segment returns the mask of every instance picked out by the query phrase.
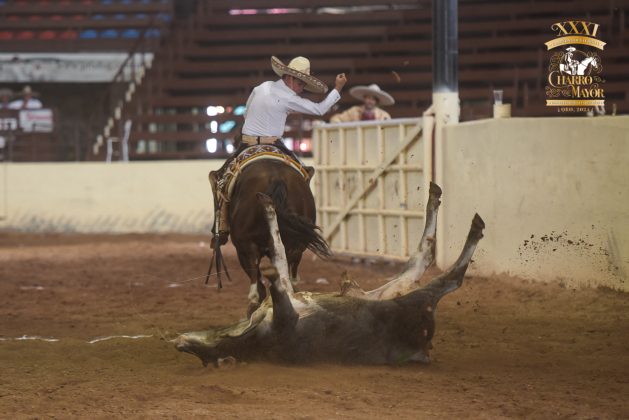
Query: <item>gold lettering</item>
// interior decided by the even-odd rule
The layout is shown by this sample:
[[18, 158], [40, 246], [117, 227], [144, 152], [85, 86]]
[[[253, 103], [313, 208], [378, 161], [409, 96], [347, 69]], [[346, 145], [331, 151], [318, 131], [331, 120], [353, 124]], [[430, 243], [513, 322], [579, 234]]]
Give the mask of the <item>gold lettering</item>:
[[554, 71], [552, 72], [550, 72], [548, 76], [548, 81], [550, 85], [551, 86], [555, 88], [560, 87], [561, 87], [560, 83], [559, 82], [560, 76], [558, 75], [556, 76], [557, 84], [553, 83], [553, 76], [558, 72]]
[[[599, 25], [591, 22], [587, 22], [584, 21], [580, 22], [583, 29], [583, 30], [582, 34], [591, 36], [595, 37], [597, 32], [598, 28]], [[592, 32], [590, 32], [590, 26], [593, 26], [594, 28]]]
[[580, 86], [576, 86], [572, 85], [572, 93], [574, 98], [604, 98], [604, 90], [601, 88], [583, 88]]
[[592, 37], [596, 37], [597, 32], [600, 25], [598, 24], [590, 23], [595, 26], [594, 27], [594, 28], [591, 34]]
[[569, 24], [572, 29], [571, 33], [570, 31], [569, 33], [574, 34], [579, 34], [579, 32], [577, 28], [576, 22], [572, 21], [568, 21], [567, 23]]
[[560, 22], [552, 24], [551, 26], [551, 30], [557, 30], [557, 36], [567, 35], [568, 33], [565, 28], [561, 22]]
[[[559, 75], [556, 71], [552, 71], [554, 72], [549, 73], [549, 83], [554, 87], [559, 87], [569, 85], [591, 85], [593, 82], [593, 78], [590, 76], [584, 76], [576, 75], [578, 76], [567, 75]], [[556, 84], [552, 84], [552, 77], [555, 76]]]
[[592, 22], [580, 21], [566, 21], [564, 22], [558, 22], [551, 25], [551, 30], [555, 31], [557, 37], [569, 35], [573, 34], [582, 35], [586, 35], [596, 37], [597, 32], [600, 25]]

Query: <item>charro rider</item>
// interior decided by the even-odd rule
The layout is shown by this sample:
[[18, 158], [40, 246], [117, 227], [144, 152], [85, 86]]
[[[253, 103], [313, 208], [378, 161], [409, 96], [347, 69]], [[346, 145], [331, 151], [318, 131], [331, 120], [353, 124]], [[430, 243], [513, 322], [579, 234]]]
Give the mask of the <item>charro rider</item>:
[[217, 208], [213, 230], [214, 238], [212, 246], [225, 244], [229, 235], [227, 200], [218, 200], [219, 196], [218, 191], [221, 180], [230, 164], [240, 153], [248, 147], [260, 144], [272, 144], [292, 158], [298, 161], [294, 154], [286, 148], [281, 139], [284, 132], [286, 120], [289, 113], [299, 113], [322, 116], [340, 99], [340, 93], [347, 80], [345, 74], [336, 75], [335, 89], [329, 92], [325, 99], [318, 103], [309, 100], [299, 96], [304, 90], [316, 93], [326, 93], [329, 89], [324, 83], [310, 74], [310, 62], [307, 58], [299, 56], [293, 59], [286, 65], [276, 57], [271, 58], [272, 69], [281, 79], [273, 81], [266, 81], [254, 88], [247, 101], [244, 124], [242, 130], [241, 142], [238, 148], [217, 172], [210, 172], [210, 180], [214, 196], [214, 201]]
[[394, 104], [395, 100], [391, 95], [384, 91], [376, 84], [372, 84], [368, 86], [358, 86], [352, 87], [349, 91], [351, 96], [363, 102], [363, 104], [354, 106], [341, 113], [333, 115], [330, 120], [331, 123], [338, 122], [360, 121], [377, 120], [387, 120], [391, 119], [390, 114], [378, 106], [389, 106]]
[[565, 68], [564, 72], [573, 75], [577, 75], [578, 65], [580, 64], [579, 60], [573, 59], [574, 52], [576, 48], [572, 46], [566, 47], [566, 52], [563, 56], [562, 60]]

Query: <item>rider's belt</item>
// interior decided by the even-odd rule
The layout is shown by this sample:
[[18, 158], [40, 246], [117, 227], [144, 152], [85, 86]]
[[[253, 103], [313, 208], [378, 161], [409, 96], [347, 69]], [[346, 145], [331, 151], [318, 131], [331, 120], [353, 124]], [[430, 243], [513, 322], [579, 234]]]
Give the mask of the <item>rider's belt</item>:
[[256, 136], [244, 135], [243, 133], [241, 140], [244, 143], [248, 145], [271, 144], [273, 144], [276, 140], [280, 139], [278, 137], [268, 136]]

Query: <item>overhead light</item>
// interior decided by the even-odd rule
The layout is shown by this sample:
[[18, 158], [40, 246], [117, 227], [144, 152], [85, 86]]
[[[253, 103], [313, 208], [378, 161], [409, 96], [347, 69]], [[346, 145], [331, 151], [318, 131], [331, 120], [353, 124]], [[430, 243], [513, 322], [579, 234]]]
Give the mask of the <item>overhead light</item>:
[[210, 125], [210, 129], [212, 133], [217, 133], [218, 129], [218, 125], [217, 121], [211, 121]]
[[308, 137], [308, 139], [302, 139], [300, 143], [299, 144], [299, 150], [302, 152], [310, 152], [311, 150], [311, 141]]
[[211, 138], [206, 140], [206, 148], [209, 153], [215, 153], [217, 150], [218, 142], [216, 138]]
[[230, 15], [248, 15], [257, 14], [259, 10], [255, 9], [230, 9], [229, 12]]
[[236, 125], [236, 121], [231, 120], [227, 120], [220, 125], [219, 129], [221, 133], [227, 133], [233, 129]]
[[208, 106], [206, 110], [206, 114], [209, 116], [215, 116], [218, 114], [218, 110], [217, 107], [213, 106]]

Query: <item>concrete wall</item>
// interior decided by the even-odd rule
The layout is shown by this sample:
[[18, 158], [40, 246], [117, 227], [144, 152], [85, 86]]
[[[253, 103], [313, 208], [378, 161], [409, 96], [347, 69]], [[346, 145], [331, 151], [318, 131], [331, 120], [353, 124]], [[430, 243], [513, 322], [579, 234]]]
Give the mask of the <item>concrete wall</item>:
[[49, 232], [168, 232], [209, 233], [213, 219], [211, 190], [207, 177], [210, 170], [219, 167], [222, 161], [214, 160], [199, 161], [182, 161], [118, 163], [41, 163], [25, 164], [13, 163], [4, 165], [5, 186], [0, 194], [6, 201], [5, 219], [0, 221], [0, 229]]
[[444, 268], [456, 259], [464, 241], [474, 212], [479, 212], [488, 227], [475, 256], [472, 272], [483, 274], [504, 273], [539, 280], [560, 280], [570, 286], [585, 285], [604, 285], [629, 292], [629, 138], [629, 117], [604, 117], [600, 118], [553, 118], [484, 120], [446, 127], [442, 156], [437, 158], [438, 182], [443, 188], [444, 194], [439, 216], [438, 265]]
[[[218, 169], [224, 160], [200, 160], [196, 161], [173, 161], [116, 163], [10, 163], [0, 164], [0, 230], [14, 230], [36, 232], [126, 233], [137, 232], [148, 232], [209, 233], [213, 219], [213, 204], [211, 190], [207, 177], [210, 170]], [[312, 159], [306, 159], [304, 163], [312, 164]]]

